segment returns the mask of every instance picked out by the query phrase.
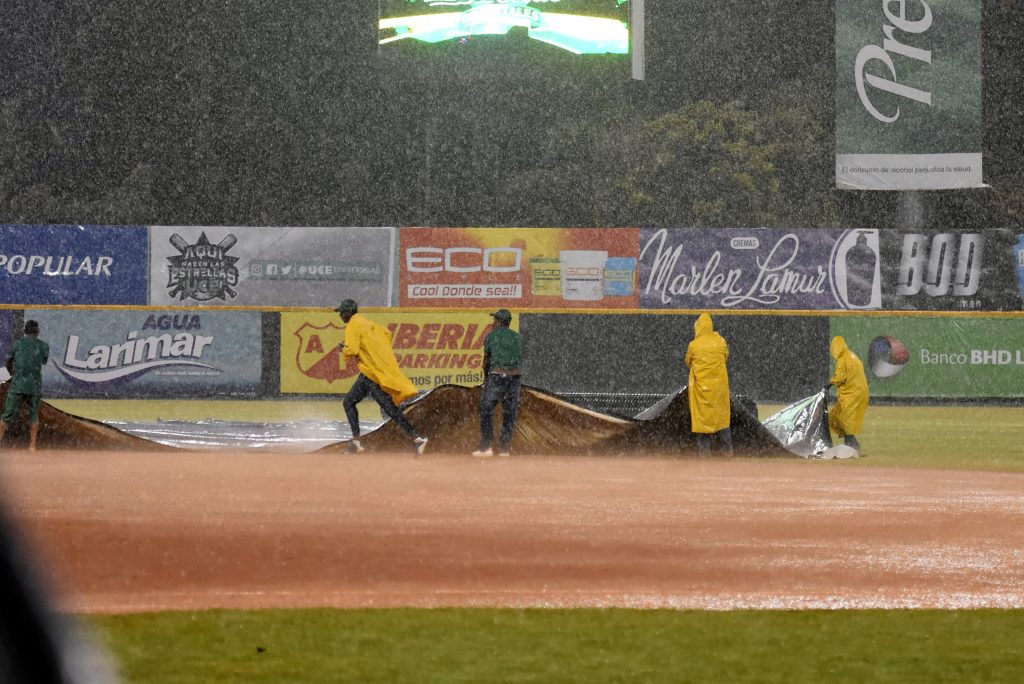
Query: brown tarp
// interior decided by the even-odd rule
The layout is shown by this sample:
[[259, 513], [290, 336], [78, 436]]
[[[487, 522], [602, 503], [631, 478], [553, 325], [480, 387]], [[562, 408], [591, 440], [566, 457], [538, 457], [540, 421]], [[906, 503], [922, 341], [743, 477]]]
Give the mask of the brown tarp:
[[[690, 431], [689, 407], [685, 388], [669, 396], [634, 419], [625, 419], [588, 410], [541, 390], [524, 386], [512, 449], [519, 454], [547, 455], [609, 455], [693, 453], [696, 444]], [[406, 413], [414, 425], [430, 439], [429, 452], [470, 454], [479, 445], [479, 403], [483, 387], [444, 385], [427, 393], [406, 407]], [[74, 416], [43, 402], [40, 407], [40, 427], [38, 448], [56, 450], [128, 450], [175, 451], [180, 449], [131, 435], [100, 422]], [[769, 456], [792, 456], [758, 420], [743, 397], [734, 397], [731, 416], [734, 452], [738, 455]], [[362, 438], [363, 444], [373, 451], [412, 451], [411, 440], [393, 422], [389, 421]], [[27, 446], [28, 430], [23, 419], [11, 425], [2, 447], [23, 448]], [[349, 443], [341, 442], [322, 448], [323, 452], [346, 451]], [[501, 408], [495, 414], [495, 434], [501, 429]], [[0, 403], [6, 398], [8, 383], [0, 386]]]
[[[685, 388], [640, 415], [638, 420], [629, 420], [594, 412], [537, 389], [524, 386], [512, 447], [515, 453], [539, 455], [617, 455], [695, 452], [696, 446], [690, 428], [688, 399]], [[445, 385], [433, 390], [406, 407], [406, 414], [419, 431], [430, 438], [428, 450], [449, 453], [469, 453], [479, 447], [479, 405], [482, 388]], [[733, 401], [732, 426], [734, 451], [737, 455], [792, 456], [758, 421], [745, 407], [745, 402], [738, 398]], [[362, 436], [362, 443], [369, 451], [412, 451], [411, 439], [389, 420], [379, 428]], [[348, 443], [343, 442], [322, 448], [324, 452], [347, 451]], [[498, 409], [495, 416], [495, 435], [500, 429], [502, 412]]]
[[[40, 426], [37, 443], [38, 449], [57, 450], [100, 450], [121, 451], [134, 450], [157, 451], [178, 451], [175, 447], [167, 446], [131, 435], [100, 422], [68, 414], [43, 401], [39, 409]], [[29, 439], [28, 428], [23, 415], [10, 425], [1, 448], [27, 448]], [[5, 382], [0, 387], [0, 407], [6, 399], [10, 382]]]

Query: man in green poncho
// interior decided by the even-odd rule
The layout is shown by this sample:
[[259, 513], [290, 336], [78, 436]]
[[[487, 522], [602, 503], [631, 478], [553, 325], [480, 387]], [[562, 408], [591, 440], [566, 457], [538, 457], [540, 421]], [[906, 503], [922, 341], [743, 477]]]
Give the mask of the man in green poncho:
[[47, 343], [38, 339], [40, 325], [34, 320], [28, 320], [24, 327], [24, 336], [15, 341], [7, 356], [6, 365], [11, 377], [5, 404], [0, 420], [0, 441], [4, 437], [9, 426], [18, 416], [23, 404], [28, 404], [28, 420], [30, 436], [29, 451], [36, 451], [39, 424], [38, 415], [42, 384], [41, 374], [42, 366], [48, 361], [49, 347]]

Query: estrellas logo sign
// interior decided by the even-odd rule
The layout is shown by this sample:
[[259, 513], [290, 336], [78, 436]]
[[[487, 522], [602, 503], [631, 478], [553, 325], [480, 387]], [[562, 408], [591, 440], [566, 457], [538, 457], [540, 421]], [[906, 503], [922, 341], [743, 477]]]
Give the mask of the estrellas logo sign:
[[170, 296], [179, 300], [192, 299], [199, 301], [234, 298], [238, 295], [234, 289], [239, 284], [239, 272], [236, 265], [238, 257], [230, 256], [226, 253], [237, 243], [237, 238], [232, 234], [228, 234], [216, 245], [210, 243], [204, 231], [195, 244], [189, 244], [186, 240], [176, 233], [169, 238], [170, 243], [179, 251], [179, 255], [168, 257], [168, 286]]

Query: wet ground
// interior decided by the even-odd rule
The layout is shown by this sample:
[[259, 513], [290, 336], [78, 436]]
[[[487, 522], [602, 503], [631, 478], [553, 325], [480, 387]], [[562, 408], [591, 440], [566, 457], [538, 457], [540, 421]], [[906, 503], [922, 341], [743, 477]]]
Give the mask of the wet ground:
[[202, 453], [7, 451], [0, 460], [0, 490], [64, 611], [96, 612], [318, 606], [604, 606], [725, 609], [756, 608], [1024, 607], [1024, 474], [897, 469], [795, 460], [548, 456], [480, 460], [461, 454], [366, 453], [361, 455], [212, 452]]

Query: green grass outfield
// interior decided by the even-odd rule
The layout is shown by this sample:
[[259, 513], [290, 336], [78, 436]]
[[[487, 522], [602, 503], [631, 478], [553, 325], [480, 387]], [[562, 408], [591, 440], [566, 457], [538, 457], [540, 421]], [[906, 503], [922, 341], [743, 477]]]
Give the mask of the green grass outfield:
[[[321, 610], [213, 611], [86, 617], [101, 642], [108, 645], [126, 683], [205, 684], [211, 682], [283, 683], [358, 682], [458, 683], [463, 682], [923, 682], [1024, 682], [1024, 610], [939, 611], [935, 610], [744, 611], [415, 609]], [[872, 406], [861, 438], [867, 457], [849, 461], [807, 463], [807, 467], [898, 466], [928, 468], [1024, 471], [1024, 409], [1013, 407]], [[233, 406], [232, 419], [257, 419], [269, 406]], [[325, 412], [340, 409], [331, 401], [320, 406]], [[198, 416], [218, 407], [200, 406]], [[284, 402], [288, 412], [301, 404]], [[762, 419], [775, 408], [765, 406]], [[189, 414], [179, 406], [177, 417]]]
[[390, 609], [339, 611], [326, 610], [174, 613], [92, 617], [88, 621], [117, 656], [124, 682], [181, 684], [234, 683], [376, 683], [443, 684], [511, 682], [576, 683], [783, 682], [788, 684], [832, 682], [913, 683], [1020, 682], [1024, 673], [1024, 611], [987, 610], [965, 611], [736, 611], [732, 612], [605, 610]]

